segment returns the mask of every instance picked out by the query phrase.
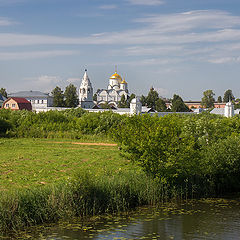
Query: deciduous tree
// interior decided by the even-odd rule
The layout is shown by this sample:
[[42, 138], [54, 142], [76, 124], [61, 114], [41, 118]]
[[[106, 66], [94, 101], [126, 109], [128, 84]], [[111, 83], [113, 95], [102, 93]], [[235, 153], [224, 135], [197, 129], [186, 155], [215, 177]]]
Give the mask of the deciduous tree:
[[64, 107], [64, 96], [63, 92], [60, 87], [56, 86], [51, 93], [53, 97], [53, 106], [56, 107]]
[[0, 90], [0, 94], [6, 98], [7, 98], [7, 94], [8, 95], [5, 88], [1, 88]]
[[172, 105], [171, 110], [174, 112], [189, 112], [189, 108], [186, 105], [182, 99], [179, 95], [174, 94], [173, 97], [172, 101]]
[[210, 108], [214, 107], [214, 101], [215, 103], [214, 95], [215, 95], [213, 91], [214, 90], [207, 90], [203, 92], [203, 97], [201, 103], [202, 106], [206, 108]]
[[66, 107], [68, 107], [72, 108], [77, 107], [79, 101], [78, 99], [76, 87], [72, 84], [69, 84], [66, 88], [64, 93], [65, 99], [65, 103]]
[[232, 92], [233, 91], [229, 89], [225, 91], [223, 99], [223, 102], [226, 102], [234, 100], [235, 98]]

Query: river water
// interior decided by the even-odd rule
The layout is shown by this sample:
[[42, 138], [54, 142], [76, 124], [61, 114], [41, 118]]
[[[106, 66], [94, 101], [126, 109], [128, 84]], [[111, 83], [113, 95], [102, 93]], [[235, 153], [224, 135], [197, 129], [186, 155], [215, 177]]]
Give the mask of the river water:
[[240, 239], [240, 200], [214, 199], [204, 199], [206, 200], [191, 201], [187, 203], [171, 203], [158, 207], [144, 207], [137, 210], [126, 215], [118, 216], [105, 216], [90, 222], [82, 222], [79, 220], [74, 220], [70, 223], [63, 223], [50, 227], [45, 227], [34, 233], [34, 239], [42, 239], [55, 240], [70, 239], [74, 240], [85, 239], [103, 240], [104, 239], [112, 240], [141, 239], [149, 240], [158, 239], [190, 239], [203, 239], [230, 240]]

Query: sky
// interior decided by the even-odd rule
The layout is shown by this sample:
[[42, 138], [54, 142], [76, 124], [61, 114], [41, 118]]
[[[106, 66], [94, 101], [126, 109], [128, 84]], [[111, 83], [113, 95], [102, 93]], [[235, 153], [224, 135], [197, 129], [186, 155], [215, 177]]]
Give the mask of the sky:
[[138, 95], [146, 95], [151, 87], [155, 88], [161, 96], [171, 98], [174, 94], [178, 94], [185, 100], [201, 100], [203, 91], [210, 89], [214, 91], [215, 97], [222, 96], [227, 89], [232, 89], [235, 96], [240, 98], [240, 0], [91, 0], [0, 0], [0, 87], [6, 88], [8, 93], [26, 90], [36, 90], [50, 93], [57, 85], [63, 89], [71, 83], [79, 87], [85, 69], [88, 69], [88, 74], [95, 90], [107, 88], [109, 78], [115, 71], [115, 65], [117, 65], [118, 72], [128, 83], [130, 93], [134, 93]]

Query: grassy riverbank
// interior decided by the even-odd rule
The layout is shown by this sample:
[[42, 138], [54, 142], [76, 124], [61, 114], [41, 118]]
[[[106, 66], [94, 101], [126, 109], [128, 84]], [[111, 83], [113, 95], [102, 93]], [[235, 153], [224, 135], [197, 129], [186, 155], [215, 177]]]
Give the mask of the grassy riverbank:
[[[143, 204], [152, 204], [164, 197], [160, 195], [160, 186], [144, 174], [141, 169], [120, 156], [116, 145], [112, 144], [107, 140], [108, 144], [101, 144], [102, 138], [99, 138], [92, 144], [81, 145], [79, 141], [66, 140], [32, 139], [0, 139], [0, 179], [1, 183], [0, 190], [1, 194], [0, 201], [0, 230], [2, 233], [11, 230], [16, 230], [29, 226], [49, 222], [55, 222], [60, 219], [83, 216], [90, 216], [105, 213], [110, 213], [124, 211]], [[86, 142], [92, 142], [90, 138]]]

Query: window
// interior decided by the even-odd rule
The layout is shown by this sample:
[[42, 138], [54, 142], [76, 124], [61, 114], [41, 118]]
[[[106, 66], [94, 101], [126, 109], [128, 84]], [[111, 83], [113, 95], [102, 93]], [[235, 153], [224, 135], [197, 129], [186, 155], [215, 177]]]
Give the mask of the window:
[[44, 102], [44, 100], [42, 100], [42, 105]]
[[9, 104], [6, 104], [6, 107], [9, 108]]
[[12, 108], [15, 108], [16, 106], [16, 104], [12, 104]]
[[37, 100], [38, 105], [39, 104], [39, 100]]

